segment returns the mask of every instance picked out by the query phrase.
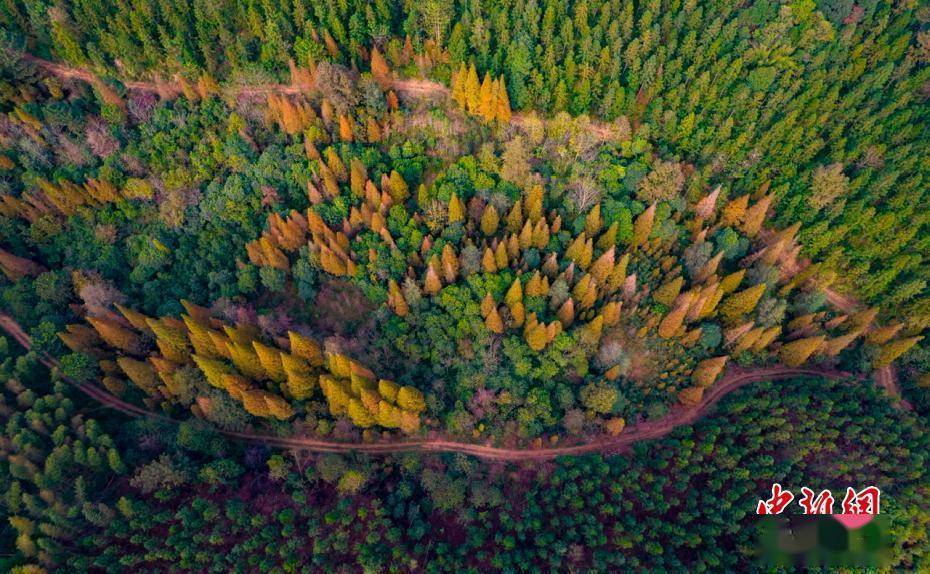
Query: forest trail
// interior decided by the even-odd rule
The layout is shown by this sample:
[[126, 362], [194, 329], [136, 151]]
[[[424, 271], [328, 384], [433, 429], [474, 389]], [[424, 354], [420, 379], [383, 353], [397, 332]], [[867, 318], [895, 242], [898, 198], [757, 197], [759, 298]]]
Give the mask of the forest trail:
[[[306, 94], [313, 91], [313, 85], [281, 84], [229, 84], [221, 88], [224, 95], [235, 97], [243, 96], [247, 97], [266, 96], [271, 94], [294, 95]], [[406, 78], [394, 78], [389, 86], [401, 95], [415, 99], [441, 98], [450, 96], [450, 89], [441, 83], [426, 79]], [[61, 78], [79, 80], [92, 84], [99, 82], [101, 78], [88, 69], [72, 67], [40, 58], [27, 53], [22, 53], [23, 58], [48, 72]], [[127, 89], [162, 94], [168, 93], [177, 95], [182, 93], [181, 84], [174, 80], [161, 81], [124, 81], [123, 84]], [[591, 133], [601, 139], [608, 140], [615, 136], [615, 127], [608, 123], [592, 121], [588, 127]], [[529, 116], [519, 112], [513, 112], [511, 118], [511, 124], [521, 125]]]
[[[908, 401], [904, 399], [897, 381], [896, 371], [893, 364], [878, 368], [874, 374], [874, 379], [898, 405], [906, 409], [911, 410], [912, 406]], [[859, 302], [853, 298], [839, 293], [829, 288], [825, 288], [825, 293], [829, 303], [846, 314], [851, 314], [860, 310], [861, 306]]]
[[[508, 461], [549, 459], [560, 456], [579, 455], [597, 452], [612, 454], [628, 452], [635, 443], [664, 437], [680, 426], [692, 424], [704, 416], [725, 396], [751, 383], [769, 380], [782, 380], [802, 376], [811, 376], [835, 379], [848, 378], [851, 374], [827, 368], [793, 368], [781, 366], [731, 370], [719, 381], [709, 388], [698, 405], [692, 408], [676, 405], [662, 418], [630, 425], [617, 436], [603, 436], [581, 444], [546, 447], [505, 448], [482, 444], [460, 442], [439, 438], [419, 438], [403, 439], [386, 442], [345, 442], [321, 440], [305, 437], [284, 437], [252, 433], [216, 430], [220, 434], [239, 441], [300, 451], [381, 454], [405, 452], [456, 452], [490, 460]], [[152, 412], [122, 400], [93, 383], [82, 383], [63, 376], [65, 381], [99, 403], [135, 418], [145, 417], [167, 422], [180, 422], [166, 416]], [[31, 338], [13, 318], [5, 314], [0, 314], [0, 327], [26, 349], [30, 350], [32, 346]], [[60, 364], [53, 358], [39, 352], [40, 361], [49, 368], [58, 368]]]

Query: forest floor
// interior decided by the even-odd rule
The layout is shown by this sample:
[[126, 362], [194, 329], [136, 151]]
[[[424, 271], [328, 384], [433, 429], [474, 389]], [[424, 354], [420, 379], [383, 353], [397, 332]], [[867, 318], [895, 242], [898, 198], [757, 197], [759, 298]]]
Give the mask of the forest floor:
[[[692, 424], [703, 416], [726, 395], [750, 383], [768, 380], [780, 380], [803, 376], [834, 378], [850, 378], [851, 374], [823, 367], [801, 368], [776, 366], [751, 369], [729, 369], [723, 378], [707, 389], [700, 403], [694, 407], [676, 406], [664, 417], [630, 425], [617, 436], [606, 435], [577, 445], [515, 448], [500, 448], [485, 444], [463, 443], [437, 437], [403, 439], [386, 442], [349, 442], [327, 441], [304, 437], [287, 437], [217, 430], [225, 436], [242, 441], [303, 451], [384, 453], [417, 451], [426, 452], [457, 452], [493, 460], [520, 460], [543, 459], [596, 452], [609, 453], [627, 452], [636, 442], [657, 439], [667, 435], [679, 426]], [[92, 399], [132, 417], [147, 417], [167, 421], [174, 420], [122, 400], [97, 385], [66, 379]], [[391, 85], [398, 93], [415, 98], [446, 97], [450, 90], [440, 83], [422, 79], [394, 79]], [[305, 94], [313, 88], [306, 85], [264, 84], [260, 85], [228, 85], [223, 88], [225, 94], [233, 96], [253, 96], [269, 94]], [[101, 80], [92, 71], [65, 65], [24, 54], [24, 58], [58, 77], [96, 83]], [[885, 366], [875, 372], [874, 379], [902, 408], [910, 408], [909, 403], [902, 399], [893, 366]], [[160, 93], [181, 93], [181, 84], [175, 81], [128, 81], [123, 83], [128, 89]], [[0, 313], [0, 327], [27, 349], [31, 349], [31, 338], [12, 317]], [[829, 303], [846, 313], [854, 312], [860, 305], [855, 299], [827, 289], [826, 293]], [[592, 123], [590, 128], [597, 137], [608, 138], [614, 133], [610, 124]], [[40, 354], [40, 359], [48, 368], [58, 368], [58, 363], [51, 357]], [[520, 124], [526, 116], [514, 112], [512, 122]]]

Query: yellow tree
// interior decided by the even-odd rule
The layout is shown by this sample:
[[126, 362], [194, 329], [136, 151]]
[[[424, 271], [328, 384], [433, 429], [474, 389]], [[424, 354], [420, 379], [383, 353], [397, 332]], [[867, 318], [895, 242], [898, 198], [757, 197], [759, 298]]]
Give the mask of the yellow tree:
[[424, 281], [424, 292], [430, 295], [436, 295], [441, 290], [442, 286], [441, 280], [432, 263], [428, 265]]
[[132, 382], [148, 394], [154, 394], [157, 389], [157, 376], [155, 371], [152, 366], [145, 362], [136, 360], [126, 357], [119, 357], [117, 360], [118, 365]]
[[750, 195], [746, 194], [732, 200], [723, 208], [720, 222], [720, 226], [724, 227], [731, 226], [737, 226], [741, 224], [745, 215]]
[[568, 328], [574, 320], [575, 314], [573, 299], [568, 298], [560, 307], [556, 314], [563, 327]]
[[723, 370], [728, 358], [727, 354], [723, 356], [706, 359], [697, 364], [691, 375], [692, 381], [695, 386], [703, 388], [712, 385], [717, 379]]
[[493, 236], [497, 231], [500, 219], [496, 209], [493, 205], [488, 205], [483, 212], [480, 223], [482, 232], [487, 236]]
[[94, 317], [88, 317], [87, 319], [98, 333], [101, 339], [114, 348], [131, 353], [136, 354], [140, 353], [142, 349], [141, 341], [135, 332], [123, 326], [116, 321]]
[[771, 203], [771, 196], [765, 196], [746, 210], [741, 229], [750, 238], [755, 237], [759, 232], [765, 220], [767, 212]]
[[694, 407], [701, 403], [703, 396], [703, 388], [697, 387], [689, 387], [679, 391], [678, 396], [679, 402], [686, 407]]
[[784, 344], [781, 348], [779, 352], [781, 360], [786, 366], [796, 367], [806, 362], [814, 353], [818, 351], [826, 338], [825, 336], [817, 336], [800, 339]]
[[419, 390], [410, 386], [402, 386], [398, 392], [396, 402], [399, 407], [409, 412], [418, 413], [422, 412], [425, 408], [424, 394]]
[[503, 124], [509, 123], [511, 119], [511, 106], [503, 76], [498, 79], [498, 85], [496, 107], [496, 119]]
[[309, 364], [316, 367], [321, 367], [324, 363], [324, 357], [320, 345], [314, 340], [289, 330], [288, 334], [291, 347], [291, 353], [308, 361]]
[[288, 391], [296, 400], [304, 400], [310, 397], [317, 382], [317, 378], [311, 371], [309, 364], [303, 359], [294, 355], [281, 351], [280, 356], [281, 364], [286, 374]]
[[729, 296], [720, 304], [719, 311], [721, 315], [726, 321], [731, 323], [743, 316], [753, 311], [766, 288], [766, 284], [762, 283], [733, 294]]
[[453, 193], [450, 199], [448, 210], [448, 219], [449, 223], [453, 223], [463, 221], [465, 216], [465, 208], [461, 201], [456, 194]]
[[387, 89], [391, 83], [391, 73], [388, 65], [384, 58], [381, 54], [377, 47], [373, 47], [371, 54], [371, 71], [372, 75], [379, 84], [382, 89]]
[[409, 307], [397, 283], [394, 279], [389, 280], [388, 293], [388, 304], [397, 315], [404, 318], [409, 312]]
[[653, 294], [653, 300], [666, 306], [671, 306], [677, 298], [683, 285], [684, 281], [683, 277], [679, 276], [659, 287]]
[[451, 93], [452, 97], [462, 109], [466, 109], [467, 105], [467, 100], [466, 87], [468, 72], [464, 62], [461, 62], [458, 71], [453, 74], [451, 80]]
[[281, 383], [287, 381], [287, 375], [283, 367], [280, 352], [278, 349], [267, 346], [258, 341], [253, 341], [252, 345], [262, 367], [268, 378], [275, 382]]
[[467, 111], [473, 114], [479, 114], [480, 98], [480, 84], [474, 63], [471, 63], [465, 81], [465, 98]]
[[477, 112], [485, 121], [492, 122], [496, 114], [496, 106], [494, 88], [489, 74], [486, 72], [479, 90], [479, 106]]
[[654, 203], [636, 218], [634, 223], [633, 236], [631, 242], [631, 246], [635, 248], [645, 244], [651, 234], [654, 222], [656, 209], [656, 203]]
[[912, 337], [895, 340], [880, 347], [873, 364], [877, 369], [888, 365], [906, 352], [918, 342], [924, 338], [921, 335]]
[[601, 210], [600, 202], [589, 211], [585, 218], [585, 232], [587, 235], [592, 237], [598, 233], [602, 227]]
[[486, 317], [485, 322], [486, 327], [492, 332], [498, 334], [503, 333], [504, 329], [503, 322], [498, 312], [496, 307], [493, 307]]

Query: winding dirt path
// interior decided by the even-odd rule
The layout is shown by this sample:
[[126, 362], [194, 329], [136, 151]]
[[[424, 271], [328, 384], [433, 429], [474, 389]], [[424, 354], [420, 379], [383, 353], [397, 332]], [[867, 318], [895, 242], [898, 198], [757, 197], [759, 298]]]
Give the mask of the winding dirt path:
[[[603, 436], [580, 444], [552, 447], [505, 448], [484, 444], [468, 443], [439, 438], [415, 438], [395, 440], [388, 442], [345, 442], [321, 440], [307, 437], [289, 437], [217, 430], [222, 435], [239, 441], [301, 451], [382, 454], [405, 452], [457, 452], [486, 459], [503, 461], [548, 459], [561, 456], [601, 452], [610, 454], [627, 452], [635, 443], [664, 437], [680, 426], [692, 424], [705, 415], [726, 395], [754, 382], [809, 376], [837, 379], [852, 377], [849, 373], [823, 368], [794, 368], [775, 366], [748, 370], [730, 370], [723, 378], [708, 389], [700, 403], [694, 408], [676, 406], [664, 417], [631, 425], [617, 436]], [[64, 376], [63, 379], [91, 398], [108, 407], [135, 418], [145, 417], [166, 422], [180, 422], [160, 414], [152, 412], [122, 400], [96, 384], [79, 382]], [[0, 314], [0, 327], [26, 349], [30, 350], [32, 346], [31, 338], [13, 318], [5, 314]], [[40, 361], [49, 368], [58, 368], [60, 364], [53, 358], [40, 353]]]
[[[874, 373], [875, 382], [880, 385], [895, 402], [898, 406], [911, 410], [912, 406], [908, 401], [904, 400], [900, 388], [898, 384], [896, 371], [893, 364], [878, 368]], [[852, 297], [841, 294], [829, 288], [824, 290], [829, 303], [846, 314], [851, 314], [856, 312], [861, 309], [860, 303]]]
[[[312, 85], [272, 84], [228, 84], [221, 88], [224, 94], [251, 96], [274, 94], [297, 95], [313, 91]], [[78, 80], [93, 84], [101, 81], [100, 77], [90, 69], [75, 67], [43, 59], [28, 53], [20, 53], [23, 58], [49, 73], [61, 78]], [[414, 97], [440, 97], [449, 95], [450, 91], [444, 84], [424, 79], [395, 79], [391, 81], [391, 86], [396, 92]], [[181, 84], [175, 80], [151, 81], [130, 80], [122, 82], [125, 87], [131, 90], [160, 93], [167, 89], [176, 93], [181, 93]]]

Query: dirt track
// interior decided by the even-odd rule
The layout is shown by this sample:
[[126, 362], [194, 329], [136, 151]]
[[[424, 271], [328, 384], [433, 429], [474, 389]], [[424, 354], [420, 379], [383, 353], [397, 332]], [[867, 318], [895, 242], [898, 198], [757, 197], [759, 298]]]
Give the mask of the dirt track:
[[[668, 415], [656, 420], [643, 422], [628, 426], [619, 436], [604, 436], [581, 444], [538, 448], [503, 448], [482, 444], [467, 443], [438, 438], [419, 438], [403, 439], [386, 442], [349, 442], [329, 441], [303, 437], [287, 437], [226, 431], [217, 431], [225, 436], [241, 441], [297, 450], [319, 452], [360, 452], [372, 454], [382, 454], [402, 452], [456, 452], [493, 460], [534, 460], [596, 452], [613, 453], [625, 452], [636, 442], [661, 438], [680, 426], [691, 424], [703, 416], [726, 395], [752, 382], [787, 379], [802, 376], [811, 376], [837, 379], [851, 377], [848, 373], [822, 368], [793, 368], [777, 366], [747, 370], [731, 370], [719, 381], [707, 390], [701, 402], [694, 408], [675, 406]], [[168, 422], [179, 422], [162, 415], [151, 412], [122, 400], [93, 383], [82, 383], [65, 377], [66, 381], [94, 400], [132, 417], [146, 417]], [[0, 313], [0, 327], [26, 349], [31, 349], [31, 338], [12, 317]], [[40, 355], [41, 362], [50, 368], [58, 368], [58, 361], [48, 356]]]
[[[911, 405], [902, 398], [902, 394], [897, 382], [896, 371], [893, 364], [881, 367], [875, 371], [874, 376], [875, 381], [899, 404], [905, 408], [910, 409]], [[829, 303], [847, 314], [852, 314], [859, 310], [861, 306], [856, 300], [851, 297], [840, 294], [828, 288], [825, 292]]]

